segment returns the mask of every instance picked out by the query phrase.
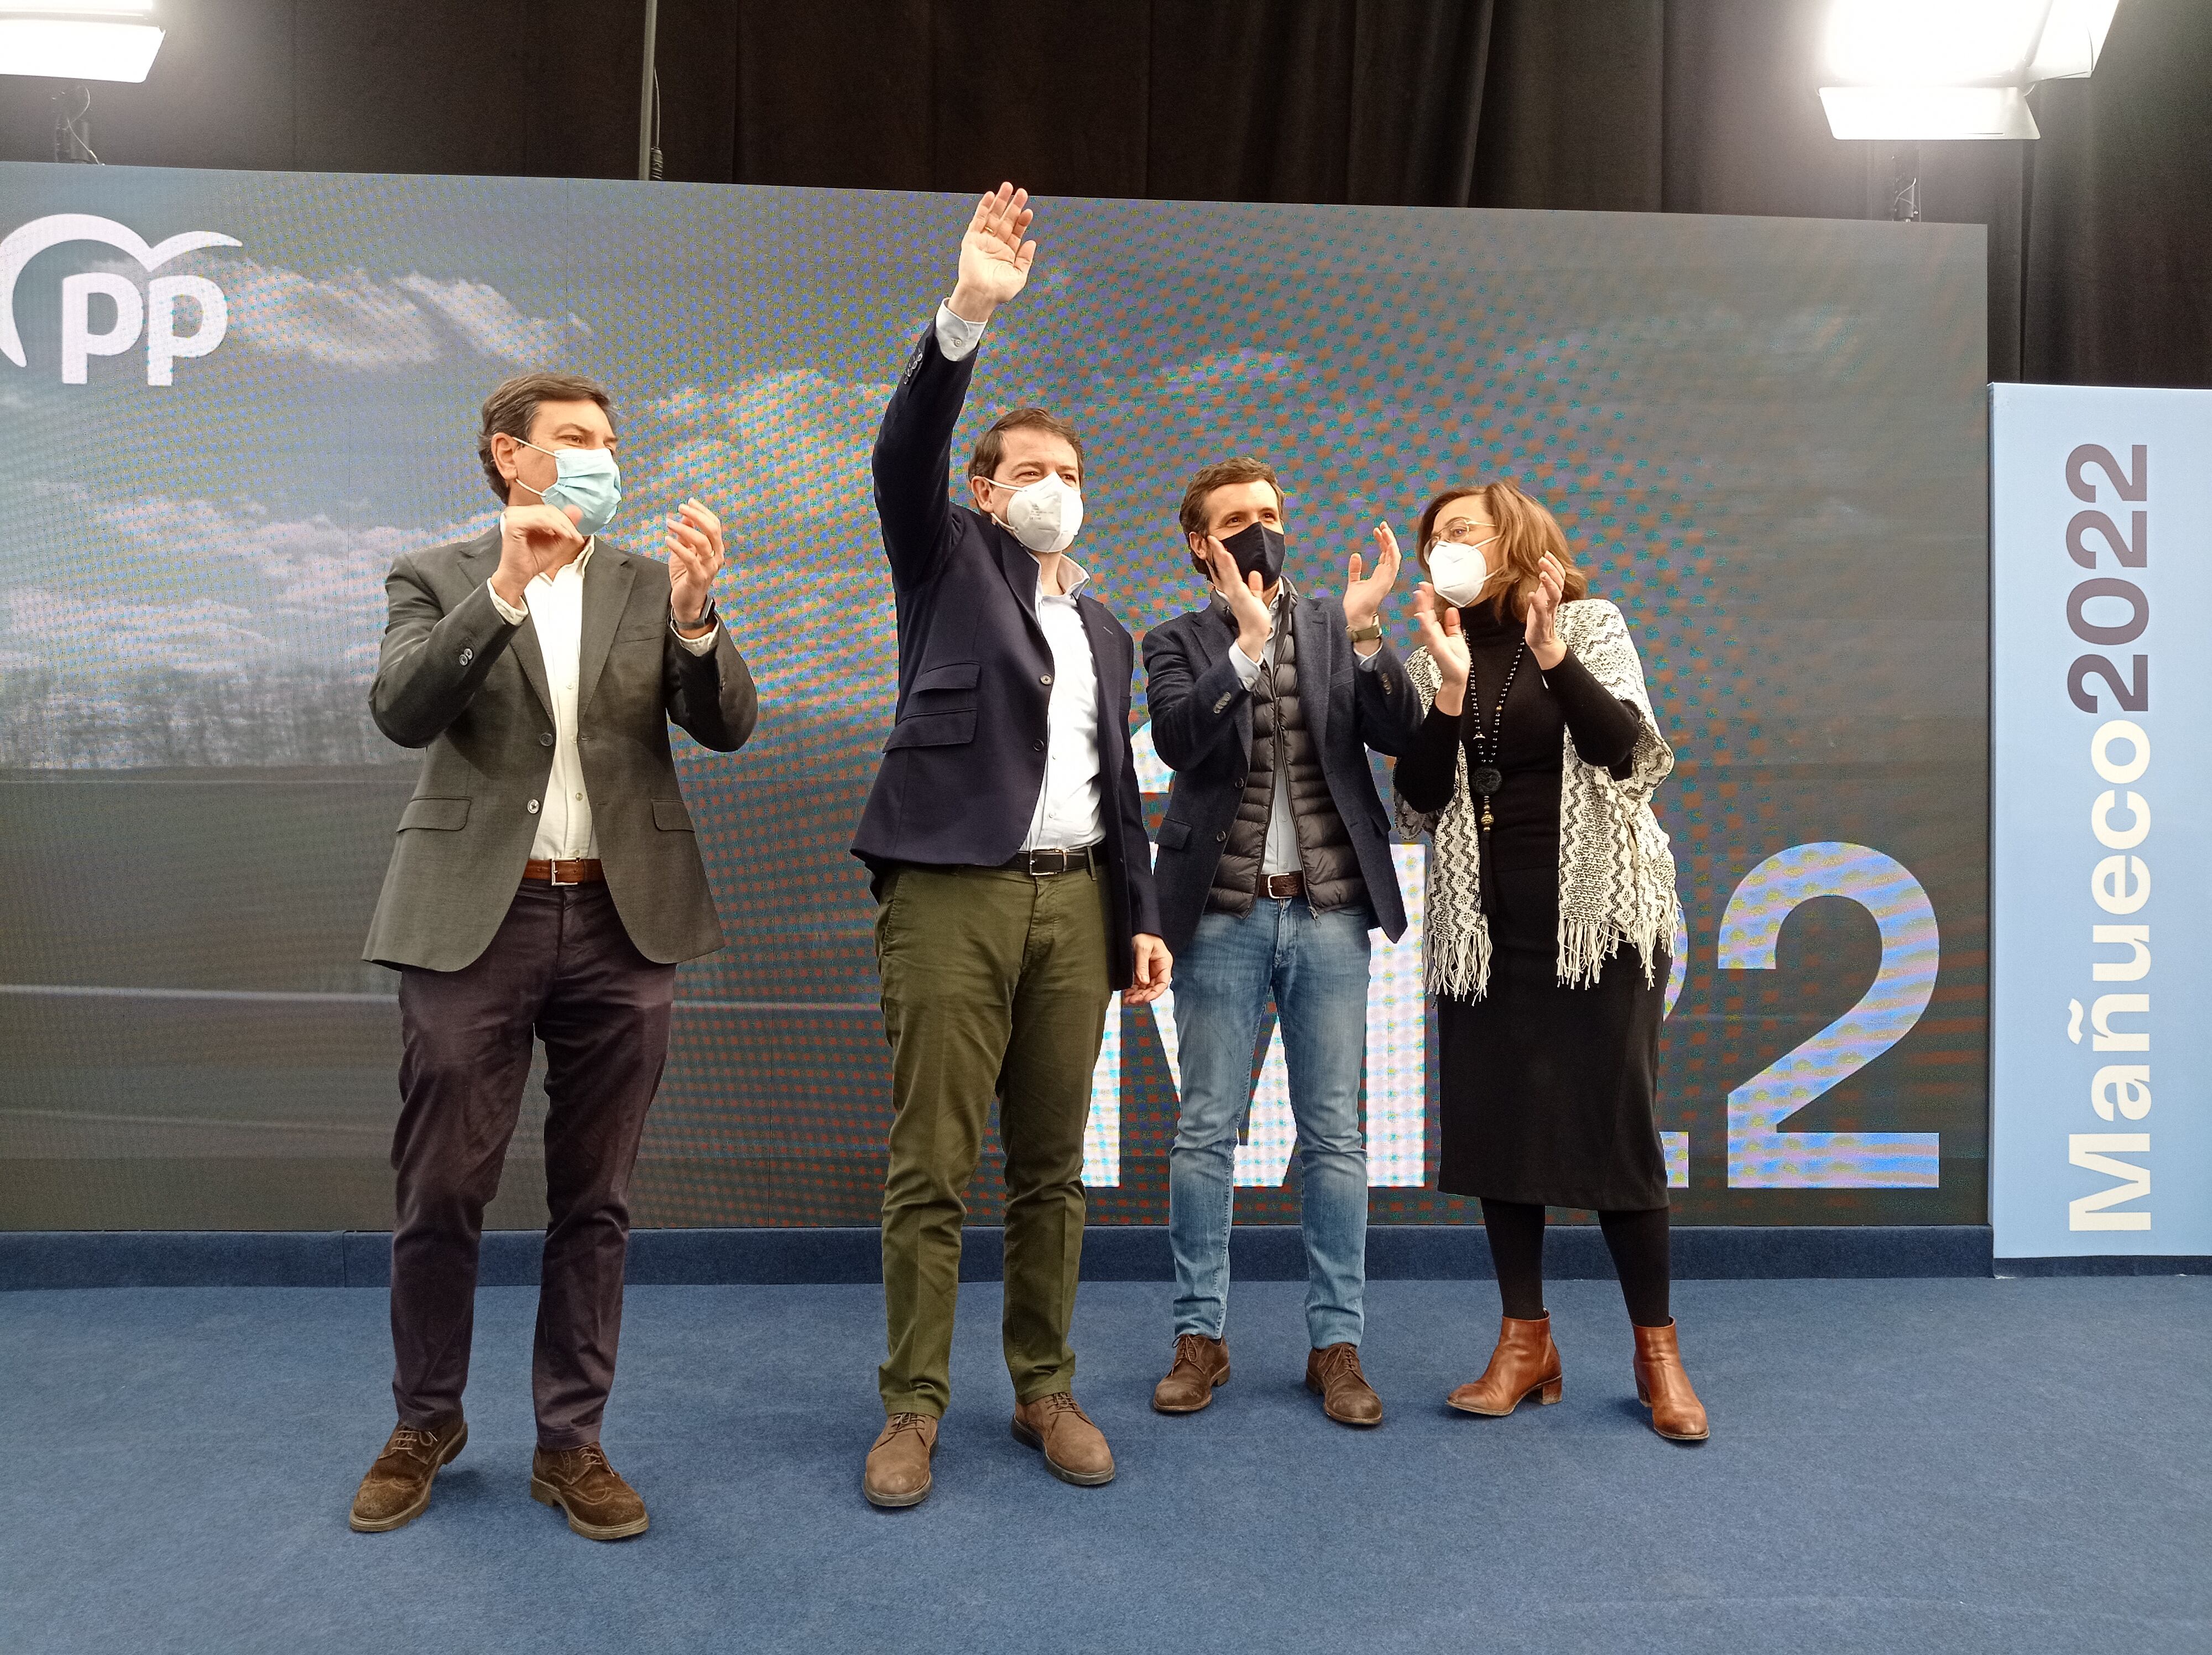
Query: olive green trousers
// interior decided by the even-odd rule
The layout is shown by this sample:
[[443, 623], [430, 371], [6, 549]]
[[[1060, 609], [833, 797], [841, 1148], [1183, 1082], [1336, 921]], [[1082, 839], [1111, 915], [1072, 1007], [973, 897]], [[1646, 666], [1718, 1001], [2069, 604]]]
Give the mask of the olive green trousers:
[[1110, 1000], [1103, 869], [1043, 876], [994, 869], [905, 865], [886, 873], [876, 925], [884, 1025], [892, 1053], [894, 1116], [881, 1220], [889, 1355], [878, 1372], [885, 1411], [942, 1415], [949, 1398], [949, 1371], [968, 1185], [979, 1163], [985, 1126], [995, 1098], [1006, 1186], [1003, 1349], [1019, 1403], [1072, 1388], [1074, 1361], [1068, 1338], [1077, 1288], [1085, 1202], [1081, 1177], [1092, 1077]]

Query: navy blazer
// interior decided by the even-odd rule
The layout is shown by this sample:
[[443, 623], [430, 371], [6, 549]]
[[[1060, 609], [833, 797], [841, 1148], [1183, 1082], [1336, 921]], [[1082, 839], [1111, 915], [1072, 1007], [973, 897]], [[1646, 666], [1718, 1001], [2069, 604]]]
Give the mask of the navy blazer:
[[[1230, 654], [1237, 635], [1234, 618], [1218, 599], [1204, 610], [1183, 612], [1148, 632], [1143, 647], [1155, 751], [1175, 774], [1158, 839], [1158, 879], [1164, 940], [1172, 953], [1181, 954], [1195, 934], [1246, 782], [1253, 733], [1252, 693], [1244, 687]], [[1291, 606], [1300, 703], [1308, 730], [1319, 751], [1330, 796], [1349, 833], [1378, 925], [1394, 941], [1406, 931], [1407, 917], [1389, 843], [1389, 818], [1365, 755], [1368, 747], [1394, 758], [1409, 750], [1425, 715], [1399, 657], [1385, 642], [1370, 669], [1359, 670], [1340, 599], [1318, 595], [1297, 598]]]
[[[888, 863], [1000, 866], [1015, 855], [1027, 835], [1044, 781], [1052, 653], [1035, 611], [1038, 563], [1003, 526], [947, 496], [951, 440], [970, 380], [975, 356], [948, 362], [938, 347], [933, 324], [924, 332], [888, 405], [873, 453], [874, 493], [896, 597], [899, 653], [896, 715], [851, 850], [875, 870]], [[1128, 738], [1134, 642], [1105, 604], [1081, 594], [1076, 600], [1096, 668], [1103, 847], [1110, 897], [1109, 975], [1115, 988], [1127, 988], [1133, 977], [1133, 936], [1161, 932], [1143, 809]]]

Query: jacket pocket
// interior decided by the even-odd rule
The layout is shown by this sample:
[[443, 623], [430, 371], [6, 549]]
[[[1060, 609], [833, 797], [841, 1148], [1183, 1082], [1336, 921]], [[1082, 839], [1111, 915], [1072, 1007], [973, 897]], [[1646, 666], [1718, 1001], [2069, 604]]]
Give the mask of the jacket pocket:
[[975, 709], [964, 710], [911, 715], [899, 720], [884, 746], [885, 752], [902, 748], [961, 745], [973, 741], [977, 715]]
[[446, 798], [427, 797], [410, 800], [403, 811], [397, 831], [414, 830], [457, 831], [464, 826], [469, 814], [471, 801], [468, 798]]
[[1172, 818], [1166, 818], [1161, 823], [1157, 843], [1162, 849], [1182, 849], [1188, 843], [1191, 829], [1188, 823]]
[[669, 800], [656, 799], [650, 801], [655, 828], [666, 831], [695, 831], [694, 825], [681, 799]]
[[919, 673], [907, 692], [910, 695], [933, 691], [975, 688], [979, 682], [979, 662], [973, 660], [945, 663], [927, 668]]

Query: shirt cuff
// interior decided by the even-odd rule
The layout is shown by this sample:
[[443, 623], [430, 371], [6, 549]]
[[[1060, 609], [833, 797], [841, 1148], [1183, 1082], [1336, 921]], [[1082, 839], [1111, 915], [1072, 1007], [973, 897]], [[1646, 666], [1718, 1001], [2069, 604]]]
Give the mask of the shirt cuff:
[[1382, 650], [1378, 641], [1378, 646], [1372, 653], [1363, 655], [1358, 654], [1356, 645], [1354, 650], [1357, 671], [1371, 672], [1376, 670]]
[[520, 625], [528, 618], [526, 599], [523, 606], [520, 608], [509, 605], [497, 593], [487, 581], [486, 590], [497, 612], [509, 625]]
[[719, 620], [706, 633], [696, 638], [688, 637], [676, 629], [676, 624], [672, 618], [671, 629], [679, 646], [695, 656], [704, 656], [714, 648], [720, 627]]
[[1232, 642], [1230, 650], [1231, 661], [1243, 684], [1248, 690], [1254, 685], [1261, 670], [1261, 663], [1253, 660], [1243, 652], [1240, 646]]
[[940, 302], [935, 319], [935, 335], [940, 352], [948, 362], [956, 362], [964, 359], [975, 350], [987, 328], [987, 322], [970, 322], [951, 312], [947, 303]]

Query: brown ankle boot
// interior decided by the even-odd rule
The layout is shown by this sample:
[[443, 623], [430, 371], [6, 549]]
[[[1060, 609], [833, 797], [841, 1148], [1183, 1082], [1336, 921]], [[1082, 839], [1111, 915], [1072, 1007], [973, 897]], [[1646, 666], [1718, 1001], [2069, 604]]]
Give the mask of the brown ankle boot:
[[459, 1455], [467, 1440], [467, 1426], [458, 1412], [422, 1429], [399, 1423], [361, 1483], [349, 1514], [349, 1527], [357, 1533], [386, 1532], [404, 1525], [428, 1508], [437, 1470]]
[[1211, 1402], [1212, 1390], [1228, 1381], [1231, 1372], [1225, 1342], [1192, 1333], [1177, 1336], [1171, 1368], [1156, 1387], [1152, 1403], [1155, 1410], [1164, 1414], [1188, 1414], [1205, 1409]]
[[1068, 1392], [1060, 1391], [1017, 1406], [1012, 1422], [1012, 1433], [1017, 1440], [1041, 1451], [1050, 1472], [1063, 1482], [1088, 1488], [1112, 1482], [1115, 1467], [1106, 1439]]
[[1635, 1342], [1634, 1371], [1638, 1401], [1651, 1409], [1651, 1427], [1662, 1437], [1673, 1441], [1698, 1442], [1709, 1439], [1709, 1420], [1681, 1363], [1675, 1322], [1662, 1327], [1632, 1326]]
[[884, 1509], [901, 1509], [915, 1506], [927, 1497], [933, 1484], [932, 1463], [939, 1421], [921, 1413], [906, 1411], [891, 1414], [867, 1454], [864, 1468], [863, 1493], [871, 1504]]
[[592, 1541], [616, 1541], [643, 1533], [648, 1527], [647, 1513], [641, 1497], [612, 1467], [597, 1443], [554, 1451], [539, 1448], [533, 1456], [530, 1489], [532, 1499], [563, 1512], [573, 1531]]
[[1459, 1411], [1493, 1417], [1508, 1415], [1531, 1394], [1545, 1405], [1559, 1402], [1563, 1390], [1562, 1366], [1547, 1316], [1528, 1321], [1504, 1317], [1499, 1339], [1485, 1372], [1477, 1380], [1456, 1388], [1447, 1398], [1448, 1405]]
[[1306, 1390], [1322, 1396], [1325, 1415], [1337, 1422], [1355, 1427], [1373, 1427], [1382, 1422], [1382, 1404], [1363, 1372], [1356, 1344], [1343, 1342], [1310, 1352], [1305, 1378]]

